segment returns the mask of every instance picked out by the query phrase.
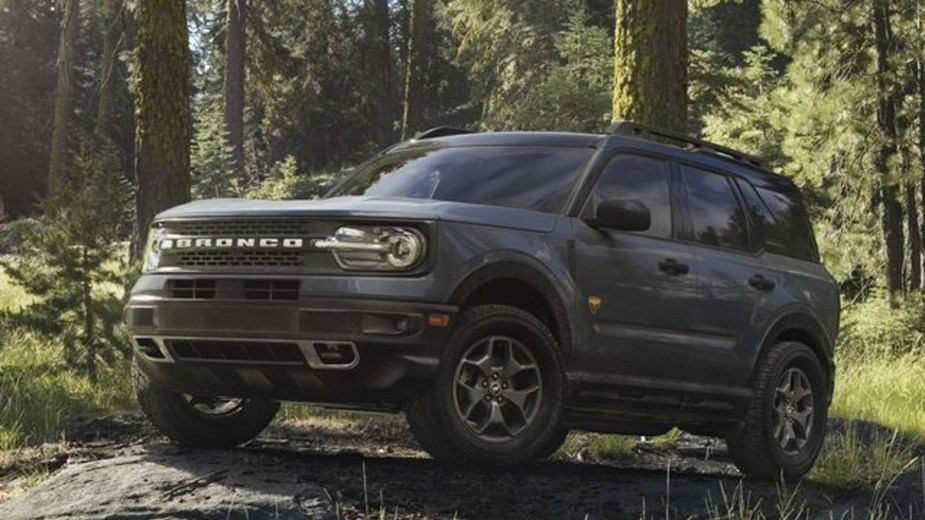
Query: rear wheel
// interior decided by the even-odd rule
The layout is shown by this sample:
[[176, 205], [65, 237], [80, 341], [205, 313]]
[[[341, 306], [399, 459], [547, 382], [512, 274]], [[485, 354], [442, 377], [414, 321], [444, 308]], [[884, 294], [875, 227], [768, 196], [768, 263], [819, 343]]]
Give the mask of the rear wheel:
[[173, 392], [156, 384], [140, 368], [136, 359], [132, 368], [133, 382], [140, 407], [152, 424], [162, 433], [175, 442], [195, 447], [212, 448], [232, 447], [253, 439], [273, 420], [279, 408], [279, 403], [264, 400], [192, 395]]
[[815, 354], [807, 345], [795, 342], [781, 342], [774, 346], [762, 362], [755, 379], [754, 394], [744, 422], [726, 439], [730, 454], [739, 469], [748, 477], [767, 480], [782, 478], [788, 481], [798, 480], [812, 467], [821, 449], [825, 433], [829, 396], [823, 368]]
[[487, 305], [466, 310], [460, 315], [432, 386], [412, 400], [406, 411], [410, 427], [422, 447], [438, 460], [451, 465], [484, 466], [512, 466], [547, 456], [557, 448], [564, 438], [560, 427], [564, 396], [564, 376], [559, 348], [553, 336], [537, 318], [517, 308], [499, 305]]

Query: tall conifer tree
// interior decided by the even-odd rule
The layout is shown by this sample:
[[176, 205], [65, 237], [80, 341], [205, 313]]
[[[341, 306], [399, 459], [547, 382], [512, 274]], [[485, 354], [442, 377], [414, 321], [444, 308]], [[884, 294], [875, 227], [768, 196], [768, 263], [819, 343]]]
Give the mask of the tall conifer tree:
[[616, 27], [615, 32], [615, 56], [613, 102], [613, 119], [626, 119], [684, 132], [687, 127], [687, 71], [688, 61], [687, 38], [687, 2], [675, 0], [615, 0]]

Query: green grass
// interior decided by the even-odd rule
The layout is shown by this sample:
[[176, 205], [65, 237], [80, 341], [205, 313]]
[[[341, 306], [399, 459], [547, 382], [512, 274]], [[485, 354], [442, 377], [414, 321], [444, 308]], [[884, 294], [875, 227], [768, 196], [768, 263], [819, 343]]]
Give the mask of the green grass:
[[[78, 413], [103, 412], [134, 407], [128, 367], [125, 362], [100, 373], [100, 383], [93, 386], [87, 378], [68, 369], [62, 360], [61, 345], [57, 342], [29, 332], [14, 330], [3, 330], [0, 326], [0, 451], [31, 445], [62, 440], [67, 419], [70, 415]], [[0, 271], [0, 310], [14, 310], [27, 301], [27, 296], [18, 288], [11, 285], [5, 275]]]
[[820, 456], [808, 477], [812, 482], [842, 489], [856, 489], [873, 486], [888, 481], [899, 473], [915, 465], [918, 459], [912, 447], [905, 443], [895, 434], [879, 433], [874, 435], [867, 442], [863, 442], [855, 428], [850, 427], [843, 431], [830, 433]]
[[630, 454], [640, 438], [633, 436], [611, 434], [593, 434], [589, 440], [589, 450], [603, 458], [617, 458]]
[[837, 372], [835, 395], [830, 414], [834, 416], [867, 420], [895, 430], [918, 441], [925, 442], [925, 359], [917, 355], [869, 357], [841, 362]]

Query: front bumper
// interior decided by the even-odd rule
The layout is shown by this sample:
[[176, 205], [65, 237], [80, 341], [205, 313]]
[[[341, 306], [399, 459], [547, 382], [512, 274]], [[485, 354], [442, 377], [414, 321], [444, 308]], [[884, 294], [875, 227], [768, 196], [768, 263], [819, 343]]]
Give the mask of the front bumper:
[[[155, 381], [176, 392], [237, 397], [248, 397], [361, 406], [392, 406], [436, 372], [450, 327], [430, 325], [428, 319], [433, 315], [447, 316], [451, 324], [459, 308], [447, 305], [355, 298], [311, 298], [301, 294], [297, 301], [275, 301], [175, 299], [147, 294], [135, 294], [125, 308], [124, 314], [140, 368]], [[325, 348], [339, 347], [354, 352], [347, 357], [330, 364], [323, 359]]]

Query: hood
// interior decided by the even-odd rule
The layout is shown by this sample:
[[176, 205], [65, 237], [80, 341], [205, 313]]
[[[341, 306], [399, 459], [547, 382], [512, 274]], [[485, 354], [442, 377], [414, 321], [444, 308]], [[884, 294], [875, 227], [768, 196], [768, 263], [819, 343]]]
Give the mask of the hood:
[[543, 232], [551, 232], [555, 227], [557, 215], [548, 213], [512, 208], [425, 199], [374, 197], [339, 197], [319, 200], [277, 201], [242, 199], [209, 199], [196, 201], [171, 208], [159, 214], [154, 220], [250, 218], [299, 218], [310, 217], [343, 219], [360, 218], [364, 219], [377, 218], [392, 220], [430, 220], [468, 223]]

